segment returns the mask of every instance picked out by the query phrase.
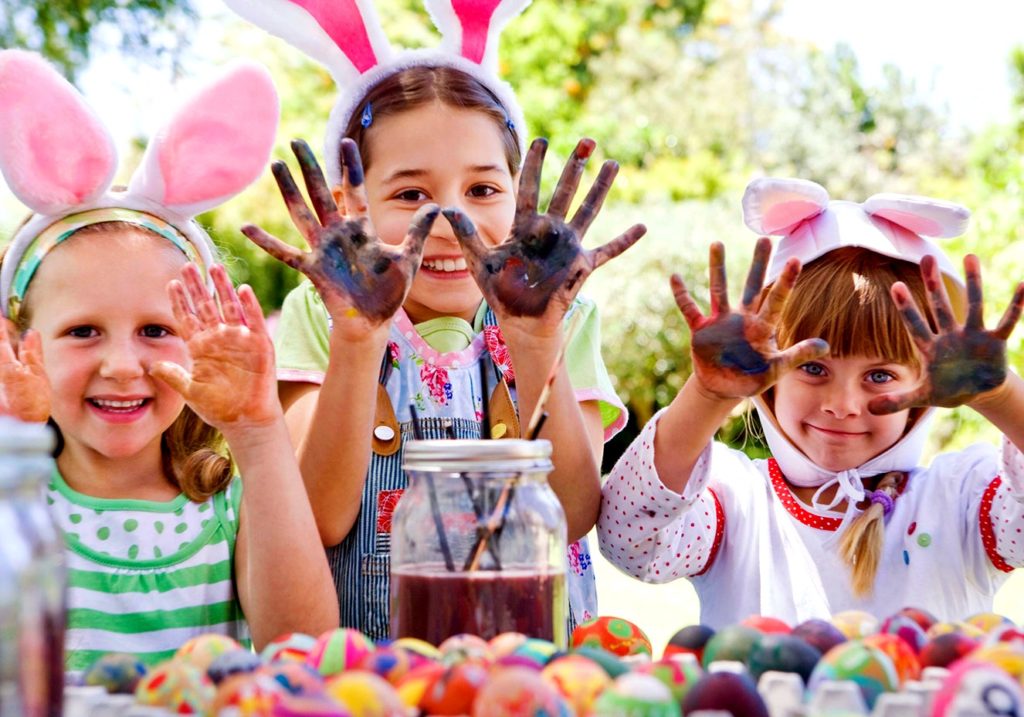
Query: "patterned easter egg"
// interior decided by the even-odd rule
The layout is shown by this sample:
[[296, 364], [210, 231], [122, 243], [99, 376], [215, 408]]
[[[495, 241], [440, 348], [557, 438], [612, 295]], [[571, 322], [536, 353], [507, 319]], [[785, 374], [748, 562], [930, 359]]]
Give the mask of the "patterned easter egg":
[[644, 632], [636, 625], [622, 618], [603, 616], [583, 623], [576, 627], [571, 637], [571, 646], [575, 648], [586, 646], [591, 647], [598, 647], [620, 656], [625, 656], [641, 654], [652, 655], [652, 649], [650, 641]]
[[953, 666], [949, 675], [934, 698], [931, 717], [957, 717], [961, 715], [974, 715], [981, 717], [1015, 716], [1024, 714], [1024, 693], [1020, 684], [1003, 671], [987, 663], [981, 663], [968, 659], [960, 662]]
[[400, 698], [405, 705], [412, 708], [417, 707], [428, 688], [444, 674], [447, 668], [440, 663], [429, 662], [412, 669], [397, 682], [396, 687]]
[[284, 692], [280, 685], [265, 675], [249, 673], [238, 673], [227, 677], [219, 684], [212, 705], [211, 713], [218, 716], [225, 708], [234, 708], [240, 717], [264, 717], [270, 713], [273, 706]]
[[390, 646], [380, 647], [367, 655], [356, 665], [357, 669], [371, 672], [387, 680], [390, 684], [395, 685], [413, 666], [412, 653], [400, 647]]
[[791, 632], [791, 627], [783, 621], [776, 618], [757, 615], [753, 615], [746, 618], [738, 624], [752, 628], [766, 634], [776, 633], [779, 634], [787, 634]]
[[306, 663], [315, 669], [323, 676], [332, 676], [355, 666], [368, 654], [374, 651], [375, 647], [373, 642], [359, 631], [351, 628], [337, 628], [326, 632], [318, 637], [314, 646], [306, 657]]
[[930, 627], [938, 622], [938, 620], [935, 615], [923, 609], [914, 607], [907, 607], [900, 610], [897, 614], [910, 618], [916, 622], [921, 629], [927, 632]]
[[762, 699], [758, 693], [753, 679], [745, 673], [723, 671], [704, 674], [689, 691], [682, 705], [684, 714], [700, 710], [719, 710], [746, 717], [768, 717], [768, 711]]
[[681, 705], [686, 695], [703, 674], [702, 670], [696, 658], [692, 655], [680, 655], [649, 663], [641, 664], [636, 667], [635, 672], [642, 674], [650, 674], [663, 683], [669, 690], [677, 702]]
[[267, 664], [278, 661], [290, 661], [305, 662], [307, 656], [316, 644], [316, 638], [302, 633], [288, 633], [277, 638], [266, 645], [260, 654], [262, 661]]
[[146, 666], [133, 655], [122, 653], [107, 653], [96, 660], [85, 672], [83, 676], [83, 681], [85, 685], [104, 687], [110, 694], [130, 694], [134, 693], [139, 681], [147, 672]]
[[570, 654], [576, 654], [588, 658], [596, 663], [613, 679], [629, 671], [629, 666], [627, 665], [615, 655], [601, 648], [589, 647], [582, 647], [572, 650]]
[[538, 670], [542, 668], [554, 657], [559, 653], [558, 647], [549, 641], [536, 638], [529, 638], [524, 643], [514, 650], [509, 657], [521, 659], [531, 662], [535, 665]]
[[704, 648], [709, 639], [715, 634], [714, 630], [707, 626], [698, 624], [685, 627], [676, 632], [670, 639], [664, 650], [663, 657], [669, 657], [673, 655], [685, 653], [692, 654], [697, 658], [698, 662], [702, 662]]
[[352, 717], [406, 717], [407, 708], [400, 698], [395, 688], [380, 676], [371, 673], [360, 671], [350, 671], [328, 679], [325, 686], [326, 694], [345, 708]]
[[856, 639], [835, 647], [824, 655], [812, 673], [808, 685], [808, 692], [813, 693], [822, 682], [850, 680], [858, 686], [869, 708], [873, 708], [875, 702], [881, 693], [896, 691], [899, 685], [898, 675], [891, 659], [881, 650]]
[[219, 656], [212, 662], [207, 670], [207, 676], [218, 686], [223, 680], [232, 675], [253, 672], [259, 668], [262, 664], [260, 657], [245, 649], [237, 649], [225, 653]]
[[490, 639], [488, 643], [491, 653], [495, 660], [510, 654], [527, 640], [527, 636], [521, 633], [515, 632], [506, 632], [498, 635]]
[[894, 615], [884, 620], [879, 627], [879, 633], [892, 634], [905, 641], [915, 654], [919, 653], [928, 639], [924, 629], [910, 617], [902, 615]]
[[441, 655], [441, 661], [445, 664], [452, 665], [469, 660], [487, 662], [492, 662], [494, 658], [490, 646], [486, 640], [475, 635], [467, 634], [458, 634], [445, 639], [439, 647]]
[[970, 637], [959, 631], [955, 631], [940, 635], [926, 642], [919, 656], [923, 667], [933, 666], [940, 667], [948, 667], [953, 663], [966, 656], [982, 644], [975, 638]]
[[853, 640], [878, 632], [879, 620], [873, 615], [864, 611], [850, 610], [837, 613], [832, 618], [832, 622], [848, 639]]
[[930, 639], [946, 634], [957, 632], [963, 634], [980, 641], [985, 638], [986, 633], [974, 625], [969, 624], [965, 622], [940, 622], [935, 624], [926, 631], [926, 636]]
[[[918, 680], [921, 674], [921, 665], [916, 653], [907, 642], [897, 635], [888, 633], [877, 633], [863, 639], [864, 643], [878, 648], [891, 658], [901, 685], [910, 680]], [[913, 623], [915, 628], [919, 630], [915, 622]]]
[[420, 700], [419, 707], [427, 715], [468, 715], [472, 709], [477, 694], [488, 678], [488, 668], [485, 664], [475, 661], [466, 661], [447, 668], [443, 674], [426, 689]]
[[804, 641], [823, 654], [849, 639], [836, 626], [827, 621], [819, 619], [810, 619], [793, 627], [791, 635]]
[[620, 717], [625, 714], [634, 717], [679, 717], [681, 713], [680, 705], [671, 692], [661, 681], [649, 674], [628, 673], [619, 677], [601, 695], [596, 702], [592, 713], [594, 717]]
[[215, 659], [226, 652], [242, 649], [241, 645], [235, 640], [225, 635], [213, 634], [205, 634], [190, 639], [178, 649], [175, 655], [175, 659], [189, 663], [206, 672]]
[[1024, 646], [1008, 643], [999, 643], [992, 645], [984, 645], [973, 651], [968, 657], [972, 662], [983, 662], [992, 664], [1002, 669], [1019, 681], [1024, 682]]
[[1024, 645], [1024, 629], [1015, 626], [1007, 626], [999, 627], [989, 633], [986, 638], [985, 644], [996, 644], [1002, 642], [1018, 645]]
[[559, 695], [556, 689], [545, 682], [539, 673], [526, 668], [511, 667], [499, 669], [478, 692], [473, 706], [472, 717], [570, 717], [573, 713], [567, 701]]
[[987, 634], [998, 628], [1006, 626], [1014, 626], [1013, 621], [1006, 617], [998, 614], [989, 612], [990, 613], [978, 613], [967, 618], [964, 622], [980, 629], [983, 633]]
[[558, 690], [578, 714], [589, 714], [597, 698], [612, 681], [602, 667], [592, 660], [579, 654], [559, 656], [546, 665], [541, 673], [543, 679]]
[[705, 668], [712, 662], [721, 660], [746, 662], [755, 642], [761, 638], [762, 634], [755, 629], [739, 625], [733, 625], [721, 629], [709, 639], [704, 649], [702, 662]]
[[287, 694], [281, 696], [271, 709], [269, 717], [354, 717], [351, 713], [333, 700], [323, 695], [293, 695]]
[[[390, 643], [391, 646], [401, 648], [407, 651], [412, 655], [421, 658], [420, 663], [431, 662], [440, 662], [442, 656], [440, 650], [435, 646], [423, 640], [416, 638], [405, 637], [397, 639]], [[414, 667], [418, 666], [416, 658], [414, 660]]]
[[747, 663], [755, 682], [766, 671], [790, 672], [798, 674], [806, 683], [818, 661], [821, 657], [822, 653], [799, 638], [785, 634], [766, 634], [759, 638], [751, 648]]
[[158, 665], [148, 672], [139, 682], [135, 691], [136, 702], [142, 705], [162, 707], [176, 714], [204, 714], [211, 706], [215, 693], [215, 689], [212, 683], [201, 670], [187, 663], [172, 660]]
[[267, 676], [273, 680], [286, 692], [293, 695], [320, 695], [323, 691], [323, 679], [315, 669], [306, 664], [290, 661], [273, 663], [260, 668], [258, 673]]

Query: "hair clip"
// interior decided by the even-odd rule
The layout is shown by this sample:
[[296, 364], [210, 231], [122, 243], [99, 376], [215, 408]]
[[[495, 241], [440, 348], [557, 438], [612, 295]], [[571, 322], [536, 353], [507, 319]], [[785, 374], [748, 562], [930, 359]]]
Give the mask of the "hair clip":
[[364, 129], [370, 127], [373, 121], [372, 106], [368, 101], [363, 110], [360, 121], [361, 125]]
[[510, 130], [508, 131], [514, 132], [515, 130], [515, 124], [510, 118], [506, 117], [505, 122], [505, 126]]

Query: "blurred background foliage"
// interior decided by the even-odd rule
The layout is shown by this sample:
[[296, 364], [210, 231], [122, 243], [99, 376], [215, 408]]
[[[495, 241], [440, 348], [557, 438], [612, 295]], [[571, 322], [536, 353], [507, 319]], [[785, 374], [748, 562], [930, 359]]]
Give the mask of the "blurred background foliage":
[[[738, 200], [749, 178], [763, 174], [804, 177], [823, 184], [833, 196], [860, 200], [882, 190], [950, 198], [971, 206], [975, 216], [968, 234], [946, 244], [954, 258], [972, 250], [983, 259], [990, 320], [995, 321], [1024, 272], [1023, 244], [1024, 49], [1006, 59], [1016, 83], [1013, 120], [969, 134], [957, 126], [892, 65], [876, 84], [864, 81], [854, 52], [844, 46], [826, 52], [785, 37], [775, 28], [783, 0], [536, 0], [523, 17], [510, 25], [501, 42], [501, 68], [524, 104], [531, 134], [551, 138], [545, 183], [549, 189], [578, 136], [593, 136], [601, 145], [591, 169], [610, 156], [623, 166], [607, 206], [587, 239], [591, 246], [606, 241], [634, 221], [646, 222], [650, 233], [635, 248], [593, 276], [586, 289], [602, 306], [605, 359], [631, 415], [630, 427], [607, 449], [606, 468], [654, 412], [669, 403], [689, 373], [688, 334], [667, 287], [669, 274], [679, 272], [698, 298], [707, 296], [707, 245], [716, 238], [725, 242], [732, 285], [741, 282], [755, 237], [742, 223]], [[203, 16], [203, 63], [213, 64], [239, 56], [256, 57], [271, 67], [282, 96], [282, 125], [275, 157], [294, 165], [287, 141], [302, 136], [318, 148], [334, 92], [330, 75], [282, 43], [238, 21], [218, 4], [204, 0], [104, 0], [100, 2], [0, 0], [0, 44], [41, 50], [74, 76], [97, 48], [121, 47], [140, 61], [166, 63], [171, 77], [179, 73], [180, 39], [197, 30], [197, 16]], [[249, 244], [236, 229], [244, 223], [256, 223], [284, 239], [300, 243], [268, 172], [254, 187], [222, 208], [201, 217], [225, 252], [234, 279], [252, 284], [268, 312], [277, 308], [299, 277]], [[419, 0], [378, 0], [379, 14], [393, 43], [417, 46], [437, 43]], [[993, 434], [972, 411], [943, 412], [933, 436], [932, 450], [957, 447]], [[739, 414], [723, 429], [722, 438], [753, 452], [763, 450], [754, 427]], [[1020, 371], [1024, 331], [1011, 337], [1012, 363]], [[125, 166], [134, 167], [138, 156], [126, 158]]]

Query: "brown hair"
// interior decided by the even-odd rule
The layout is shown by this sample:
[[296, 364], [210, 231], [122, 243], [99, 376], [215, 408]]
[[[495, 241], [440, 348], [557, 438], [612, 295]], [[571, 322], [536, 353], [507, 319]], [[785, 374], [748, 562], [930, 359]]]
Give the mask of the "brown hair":
[[[165, 476], [192, 501], [201, 502], [226, 488], [233, 476], [233, 467], [223, 438], [218, 430], [206, 423], [186, 405], [170, 427], [164, 432], [161, 442], [162, 461]], [[87, 226], [74, 233], [74, 237], [108, 234], [120, 229], [129, 228], [153, 234], [143, 227], [123, 222], [111, 221]], [[17, 327], [20, 332], [29, 329], [31, 320], [31, 289], [28, 290], [18, 316]], [[58, 455], [63, 446], [59, 428], [51, 419], [49, 423], [58, 434], [58, 444], [54, 456]], [[4, 256], [0, 252], [0, 267]]]
[[496, 96], [479, 81], [462, 70], [446, 66], [413, 66], [390, 75], [370, 89], [350, 119], [344, 135], [356, 141], [365, 168], [369, 167], [372, 157], [367, 139], [375, 126], [363, 127], [360, 121], [368, 104], [374, 122], [388, 116], [392, 116], [436, 101], [448, 107], [481, 112], [494, 120], [501, 136], [510, 172], [514, 175], [519, 169], [522, 159], [517, 128], [510, 127], [508, 113]]

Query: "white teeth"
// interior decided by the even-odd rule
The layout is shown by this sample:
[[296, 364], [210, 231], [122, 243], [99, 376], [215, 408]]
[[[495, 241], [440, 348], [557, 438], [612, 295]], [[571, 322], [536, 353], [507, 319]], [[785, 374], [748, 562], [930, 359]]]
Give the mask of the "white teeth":
[[455, 261], [447, 258], [444, 262], [444, 271], [449, 272], [454, 271], [455, 267]]
[[424, 260], [423, 266], [429, 270], [447, 272], [453, 272], [466, 270], [467, 266], [465, 259], [461, 257], [457, 259], [438, 259]]
[[114, 410], [133, 410], [142, 406], [145, 400], [143, 399], [128, 401], [120, 401], [97, 399], [91, 399], [94, 404], [102, 408]]

